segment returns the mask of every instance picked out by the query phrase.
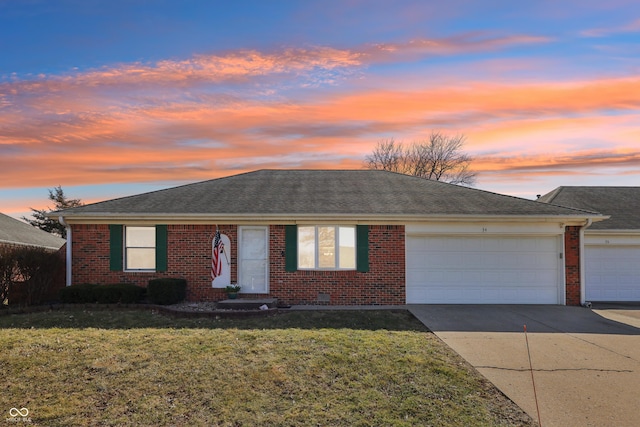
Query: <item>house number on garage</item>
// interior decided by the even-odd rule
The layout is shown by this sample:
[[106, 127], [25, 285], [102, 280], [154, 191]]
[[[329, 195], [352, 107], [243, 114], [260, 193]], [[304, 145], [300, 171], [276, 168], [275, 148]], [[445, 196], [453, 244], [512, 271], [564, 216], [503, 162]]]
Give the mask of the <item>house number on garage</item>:
[[486, 232], [489, 230], [487, 228], [483, 227], [482, 230], [482, 232]]

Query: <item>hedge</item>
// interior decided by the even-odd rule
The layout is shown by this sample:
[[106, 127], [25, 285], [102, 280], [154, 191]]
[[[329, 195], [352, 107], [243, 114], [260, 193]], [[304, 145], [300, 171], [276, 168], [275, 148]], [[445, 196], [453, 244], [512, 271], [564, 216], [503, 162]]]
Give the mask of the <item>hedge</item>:
[[145, 288], [131, 284], [121, 283], [122, 284], [117, 284], [101, 286], [95, 289], [97, 302], [100, 303], [112, 304], [117, 303], [130, 304], [139, 302], [143, 297], [145, 293]]
[[87, 284], [75, 285], [61, 289], [59, 294], [61, 302], [73, 304], [76, 303], [101, 303], [105, 304], [126, 303], [137, 303], [144, 297], [145, 289], [132, 284], [120, 283], [121, 284], [103, 285]]
[[74, 285], [60, 289], [59, 296], [62, 303], [93, 303], [97, 302], [97, 298], [95, 290], [99, 285], [91, 284], [81, 284], [77, 285]]
[[151, 303], [155, 304], [164, 305], [176, 304], [184, 300], [186, 296], [186, 289], [187, 283], [185, 279], [173, 278], [160, 278], [149, 280], [147, 288], [147, 297]]
[[60, 253], [42, 248], [24, 246], [26, 247], [9, 247], [0, 249], [0, 307], [6, 302], [10, 305], [28, 306], [41, 304], [55, 296], [58, 288], [64, 286], [64, 272], [65, 262]]

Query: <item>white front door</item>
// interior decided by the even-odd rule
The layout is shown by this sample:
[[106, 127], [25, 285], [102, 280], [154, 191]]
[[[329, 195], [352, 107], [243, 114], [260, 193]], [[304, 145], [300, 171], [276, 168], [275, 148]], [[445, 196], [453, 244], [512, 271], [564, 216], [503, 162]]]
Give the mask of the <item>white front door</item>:
[[264, 226], [245, 226], [239, 228], [239, 252], [238, 256], [239, 272], [239, 283], [242, 293], [268, 293], [269, 289], [268, 276], [268, 227]]

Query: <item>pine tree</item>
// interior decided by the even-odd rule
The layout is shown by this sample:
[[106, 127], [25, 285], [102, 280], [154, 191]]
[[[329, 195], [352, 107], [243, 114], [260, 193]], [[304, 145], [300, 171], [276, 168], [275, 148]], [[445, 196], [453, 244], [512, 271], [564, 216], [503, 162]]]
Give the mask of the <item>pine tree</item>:
[[33, 219], [23, 217], [21, 218], [31, 225], [40, 229], [63, 238], [66, 238], [66, 228], [55, 219], [52, 219], [47, 216], [48, 213], [65, 209], [82, 206], [83, 204], [80, 199], [67, 199], [61, 186], [57, 186], [53, 190], [49, 189], [49, 194], [48, 198], [54, 203], [54, 209], [47, 208], [46, 210], [40, 210], [31, 208]]

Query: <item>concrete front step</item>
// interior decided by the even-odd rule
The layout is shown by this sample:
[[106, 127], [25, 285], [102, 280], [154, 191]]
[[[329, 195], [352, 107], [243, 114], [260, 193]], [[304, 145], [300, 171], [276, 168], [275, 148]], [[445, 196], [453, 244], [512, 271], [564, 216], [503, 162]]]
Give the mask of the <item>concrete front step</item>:
[[220, 301], [216, 304], [218, 309], [245, 310], [255, 310], [260, 309], [261, 306], [266, 305], [269, 309], [277, 308], [277, 299], [275, 298], [247, 299], [243, 298], [236, 299], [229, 299]]

